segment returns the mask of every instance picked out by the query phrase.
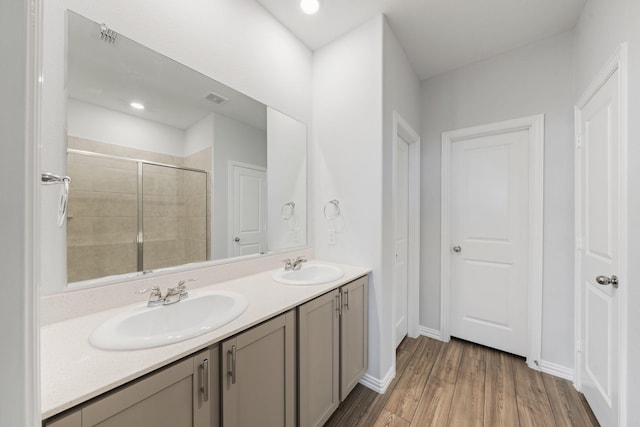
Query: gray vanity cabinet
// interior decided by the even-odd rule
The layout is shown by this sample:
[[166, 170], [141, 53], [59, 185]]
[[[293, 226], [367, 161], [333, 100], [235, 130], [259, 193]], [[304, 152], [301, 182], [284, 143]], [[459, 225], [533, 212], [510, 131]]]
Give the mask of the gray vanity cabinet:
[[264, 427], [294, 427], [296, 417], [295, 379], [296, 369], [295, 330], [295, 311], [290, 311], [227, 340], [222, 343], [221, 361], [222, 365], [222, 423], [224, 427], [242, 426], [247, 427], [259, 426]]
[[299, 347], [299, 427], [309, 427], [322, 426], [355, 386], [367, 370], [368, 352], [368, 320], [367, 316], [368, 296], [368, 278], [363, 277], [298, 307]]
[[141, 426], [170, 427], [182, 426], [209, 427], [219, 425], [219, 374], [218, 345], [199, 352], [188, 358], [141, 379], [133, 382], [118, 390], [87, 404], [77, 411], [63, 417], [47, 422], [45, 427], [88, 427], [92, 426], [109, 427], [137, 427]]

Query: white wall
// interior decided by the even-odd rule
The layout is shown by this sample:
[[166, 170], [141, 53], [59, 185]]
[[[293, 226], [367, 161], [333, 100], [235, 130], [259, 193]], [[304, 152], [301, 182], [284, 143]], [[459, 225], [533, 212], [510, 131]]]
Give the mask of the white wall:
[[422, 326], [440, 330], [440, 200], [441, 132], [541, 113], [545, 113], [544, 232], [544, 268], [542, 346], [542, 359], [571, 369], [574, 365], [573, 346], [574, 293], [573, 288], [573, 229], [574, 220], [573, 197], [573, 34], [566, 33], [454, 71], [422, 81], [422, 185], [421, 189], [422, 231], [421, 256], [423, 260], [421, 273], [420, 320]]
[[228, 235], [228, 190], [229, 186], [228, 165], [229, 160], [260, 166], [267, 168], [267, 139], [266, 130], [258, 129], [233, 119], [215, 113], [214, 124], [213, 167], [212, 216], [212, 234], [211, 255], [214, 260], [225, 258], [232, 256], [227, 252], [230, 239]]
[[0, 340], [2, 348], [0, 353], [0, 426], [40, 426], [38, 372], [39, 372], [37, 282], [36, 266], [38, 250], [34, 243], [37, 232], [36, 201], [39, 178], [37, 174], [37, 156], [32, 113], [36, 107], [33, 105], [36, 76], [35, 71], [33, 34], [31, 30], [38, 2], [31, 3], [20, 0], [3, 0], [0, 4], [0, 87], [0, 127], [2, 134], [0, 145], [0, 178], [3, 183], [0, 199], [1, 218], [0, 225], [0, 268], [3, 280], [0, 302]]
[[588, 0], [575, 32], [575, 66], [576, 88], [574, 95], [574, 101], [578, 99], [621, 43], [628, 42], [629, 58], [628, 117], [628, 198], [628, 273], [626, 278], [621, 278], [621, 286], [625, 286], [628, 294], [628, 300], [620, 302], [628, 306], [628, 350], [627, 355], [628, 371], [625, 379], [628, 385], [627, 416], [628, 425], [635, 425], [640, 418], [640, 366], [637, 362], [640, 358], [640, 313], [637, 309], [640, 305], [640, 265], [637, 261], [640, 257], [640, 192], [637, 185], [640, 181], [640, 120], [640, 38], [639, 24], [640, 10], [640, 2], [633, 0]]
[[213, 146], [214, 136], [214, 120], [215, 114], [211, 113], [189, 127], [185, 132], [185, 136], [184, 141], [185, 141], [183, 153], [181, 155], [185, 157], [193, 154]]
[[[114, 30], [285, 113], [305, 123], [311, 122], [311, 97], [312, 53], [254, 0], [192, 0], [187, 7], [170, 0], [116, 0], [105, 2], [75, 0], [44, 1], [43, 50], [43, 73], [44, 77], [42, 119], [42, 169], [63, 174], [66, 168], [65, 152], [66, 144], [65, 43], [65, 10], [70, 9], [96, 22], [106, 23]], [[66, 268], [65, 229], [58, 229], [55, 224], [58, 192], [50, 188], [42, 193], [42, 239], [50, 256], [42, 260], [42, 270], [47, 281], [42, 285], [48, 291], [61, 291], [66, 284]]]
[[[382, 189], [383, 193], [382, 272], [386, 301], [393, 301], [393, 283], [395, 272], [395, 221], [394, 217], [393, 178], [394, 159], [393, 146], [393, 111], [399, 113], [416, 132], [420, 132], [420, 110], [421, 106], [420, 87], [420, 82], [409, 61], [406, 54], [385, 18], [384, 25], [383, 52], [383, 172]], [[387, 314], [394, 325], [391, 303], [385, 306]], [[391, 340], [390, 345], [393, 349], [394, 343], [392, 337], [386, 337]], [[393, 334], [393, 328], [389, 332]]]
[[[269, 251], [278, 250], [299, 246], [306, 244], [307, 214], [306, 198], [307, 194], [307, 127], [302, 123], [293, 119], [282, 113], [271, 108], [267, 108], [267, 136], [268, 146], [267, 163], [268, 167], [267, 174], [268, 191], [267, 226]], [[295, 203], [294, 213], [290, 219], [284, 220], [282, 216], [282, 206], [290, 201]]]
[[67, 117], [68, 135], [133, 148], [183, 157], [185, 148], [185, 131], [174, 127], [101, 107], [70, 98], [67, 104]]
[[[311, 183], [313, 193], [313, 205], [317, 211], [315, 223], [315, 251], [318, 258], [338, 262], [372, 267], [369, 286], [369, 375], [380, 381], [392, 367], [392, 352], [389, 348], [391, 320], [387, 308], [389, 304], [388, 294], [383, 287], [381, 272], [382, 212], [382, 42], [383, 18], [379, 16], [314, 53], [312, 156], [313, 168]], [[321, 212], [326, 202], [333, 199], [339, 200], [342, 215], [335, 245], [329, 244], [328, 225]]]

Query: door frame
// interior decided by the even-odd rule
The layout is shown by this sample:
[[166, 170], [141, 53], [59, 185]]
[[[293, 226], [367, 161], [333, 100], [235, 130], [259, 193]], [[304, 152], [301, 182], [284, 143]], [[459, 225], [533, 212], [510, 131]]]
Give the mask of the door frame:
[[[408, 172], [408, 229], [407, 278], [407, 336], [414, 338], [419, 337], [419, 298], [420, 276], [420, 200], [421, 160], [420, 152], [421, 148], [421, 137], [397, 111], [393, 111], [392, 162], [392, 175], [393, 209], [391, 222], [394, 226], [393, 238], [395, 243], [395, 227], [397, 212], [397, 180], [398, 176], [397, 165], [397, 150], [400, 137], [407, 142], [409, 151]], [[396, 278], [394, 272], [393, 276], [392, 309], [393, 328], [392, 335], [392, 345], [395, 350], [396, 334], [395, 326], [396, 308]]]
[[441, 209], [441, 304], [440, 309], [441, 339], [446, 342], [450, 342], [450, 265], [451, 261], [450, 242], [451, 183], [450, 177], [452, 157], [451, 153], [454, 142], [473, 138], [523, 130], [529, 131], [529, 150], [528, 154], [529, 170], [529, 225], [528, 229], [529, 255], [528, 291], [527, 340], [526, 362], [530, 368], [540, 370], [542, 331], [543, 252], [543, 236], [544, 132], [544, 113], [505, 121], [446, 132], [442, 133]]
[[627, 211], [628, 213], [627, 186], [628, 109], [628, 43], [623, 43], [618, 47], [613, 55], [585, 91], [575, 105], [575, 155], [575, 180], [574, 184], [575, 192], [575, 284], [575, 369], [574, 386], [580, 391], [582, 387], [581, 339], [582, 335], [582, 301], [580, 293], [581, 279], [581, 259], [582, 243], [580, 238], [583, 224], [581, 213], [581, 166], [579, 150], [581, 146], [581, 132], [582, 110], [591, 99], [606, 83], [612, 75], [618, 72], [619, 82], [619, 157], [618, 161], [619, 195], [619, 242], [618, 246], [619, 256], [619, 275], [621, 285], [618, 289], [618, 398], [618, 419], [621, 426], [627, 426], [627, 337], [628, 329], [627, 314], [628, 310], [627, 273], [628, 264], [627, 257], [628, 238]]
[[[235, 167], [239, 167], [261, 171], [265, 173], [265, 179], [266, 181], [267, 168], [262, 166], [233, 160], [229, 160], [228, 163], [227, 199], [227, 255], [234, 257], [238, 255], [232, 255], [234, 250], [235, 250], [232, 238], [236, 230], [234, 202], [235, 193], [234, 170]], [[265, 234], [265, 243], [267, 239], [266, 230], [264, 230]], [[265, 196], [268, 192], [268, 188], [265, 188]], [[269, 218], [265, 218], [265, 226], [268, 219]], [[265, 209], [265, 215], [267, 215], [267, 211]]]

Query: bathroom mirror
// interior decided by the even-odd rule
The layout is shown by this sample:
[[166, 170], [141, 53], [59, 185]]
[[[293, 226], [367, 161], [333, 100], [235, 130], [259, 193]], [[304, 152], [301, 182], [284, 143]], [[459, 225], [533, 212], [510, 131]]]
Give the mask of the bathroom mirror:
[[101, 24], [67, 11], [67, 174], [71, 179], [67, 217], [67, 273], [70, 286], [104, 283], [195, 263], [218, 262], [231, 258], [253, 256], [306, 245], [306, 126], [292, 118], [146, 47]]

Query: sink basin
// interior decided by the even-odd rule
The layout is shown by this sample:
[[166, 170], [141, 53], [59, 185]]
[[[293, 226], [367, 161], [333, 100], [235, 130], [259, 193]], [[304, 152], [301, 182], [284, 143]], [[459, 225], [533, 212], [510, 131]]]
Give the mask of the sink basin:
[[174, 304], [155, 307], [138, 307], [116, 315], [99, 326], [89, 338], [91, 344], [97, 348], [112, 350], [125, 350], [155, 347], [174, 343], [207, 333], [228, 323], [244, 312], [248, 305], [248, 301], [243, 295], [232, 292], [222, 291], [211, 291], [199, 293], [192, 292], [188, 298]]
[[344, 273], [340, 268], [328, 265], [316, 264], [307, 264], [309, 265], [304, 265], [298, 270], [285, 271], [284, 269], [277, 270], [272, 277], [277, 282], [288, 285], [316, 285], [331, 282], [339, 279], [343, 277]]

